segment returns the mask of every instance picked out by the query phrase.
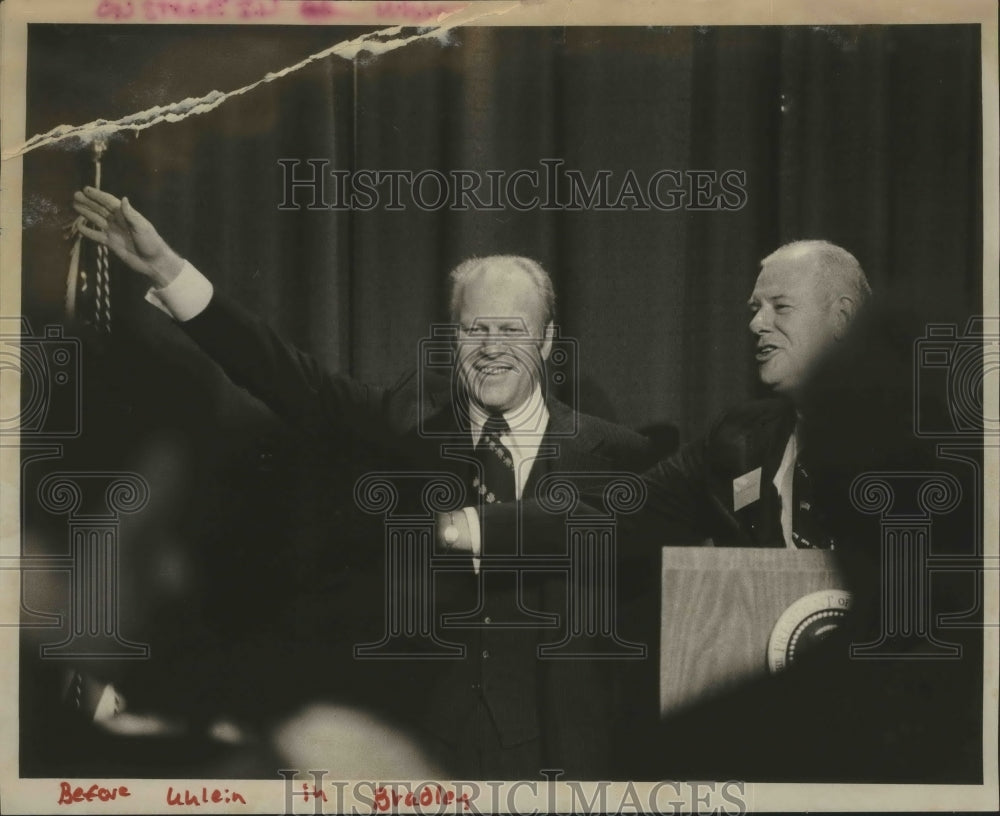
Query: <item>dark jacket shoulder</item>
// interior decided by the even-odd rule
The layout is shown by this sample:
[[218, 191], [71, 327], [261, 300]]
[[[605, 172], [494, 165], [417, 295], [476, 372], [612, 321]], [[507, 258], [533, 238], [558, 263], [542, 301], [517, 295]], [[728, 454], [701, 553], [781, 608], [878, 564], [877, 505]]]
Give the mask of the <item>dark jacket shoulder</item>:
[[626, 462], [633, 468], [644, 469], [652, 464], [655, 456], [651, 442], [647, 437], [631, 429], [604, 419], [581, 413], [577, 413], [577, 418], [580, 440], [594, 440], [594, 451], [616, 461]]
[[774, 423], [794, 423], [794, 407], [790, 400], [776, 396], [758, 399], [743, 403], [728, 410], [715, 421], [709, 435], [716, 436], [756, 429]]

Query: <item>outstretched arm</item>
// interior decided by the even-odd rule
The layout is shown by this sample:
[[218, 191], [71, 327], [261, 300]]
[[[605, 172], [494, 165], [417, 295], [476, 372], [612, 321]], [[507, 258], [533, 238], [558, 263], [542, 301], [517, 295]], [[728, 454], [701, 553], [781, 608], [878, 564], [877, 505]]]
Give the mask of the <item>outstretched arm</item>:
[[[86, 237], [106, 246], [129, 268], [146, 278], [154, 288], [152, 292], [203, 350], [219, 364], [233, 382], [245, 388], [291, 424], [312, 435], [350, 428], [355, 433], [382, 439], [385, 427], [378, 424], [383, 414], [384, 391], [329, 372], [314, 359], [281, 340], [269, 327], [223, 296], [213, 292], [211, 285], [167, 244], [150, 221], [133, 208], [126, 197], [121, 199], [107, 192], [88, 187], [74, 195], [74, 208], [83, 218], [79, 228]], [[195, 308], [175, 309], [179, 301], [191, 300], [172, 290], [193, 280], [202, 284]], [[178, 281], [183, 269], [186, 277]]]
[[[710, 500], [706, 473], [707, 439], [688, 444], [673, 456], [655, 465], [642, 474], [647, 496], [644, 506], [633, 514], [619, 516], [616, 521], [619, 552], [624, 557], [645, 557], [666, 545], [698, 545], [713, 534], [706, 505]], [[560, 556], [566, 553], [567, 514], [547, 510], [536, 500], [527, 500], [522, 502], [487, 505], [471, 515], [467, 513], [443, 514], [438, 520], [437, 535], [439, 548], [448, 551], [477, 552], [481, 536], [490, 542], [492, 551], [512, 554], [517, 552], [534, 556]], [[581, 492], [581, 500], [573, 510], [578, 519], [588, 516], [601, 517], [607, 500], [601, 488]]]

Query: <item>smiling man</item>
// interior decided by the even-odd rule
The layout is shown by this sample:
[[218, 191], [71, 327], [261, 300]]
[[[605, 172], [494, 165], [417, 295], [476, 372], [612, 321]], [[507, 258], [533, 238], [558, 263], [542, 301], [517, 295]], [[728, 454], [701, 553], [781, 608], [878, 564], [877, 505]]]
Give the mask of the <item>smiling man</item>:
[[748, 304], [753, 314], [749, 327], [757, 339], [756, 350], [760, 381], [778, 393], [794, 396], [808, 380], [809, 371], [815, 370], [816, 364], [843, 337], [859, 306], [867, 300], [870, 290], [864, 274], [856, 259], [846, 250], [824, 241], [799, 241], [784, 246], [763, 260], [761, 271]]
[[[554, 297], [550, 279], [535, 262], [517, 256], [496, 256], [485, 259], [474, 258], [461, 263], [449, 276], [452, 288], [451, 316], [460, 329], [459, 370], [471, 398], [488, 410], [509, 411], [526, 403], [532, 392], [540, 383], [544, 362], [550, 355]], [[525, 343], [528, 338], [534, 338], [536, 342]]]
[[653, 483], [674, 484], [679, 474], [687, 478], [699, 472], [726, 493], [713, 496], [715, 522], [708, 533], [716, 543], [807, 548], [832, 548], [836, 544], [821, 509], [803, 454], [809, 435], [800, 404], [815, 371], [845, 336], [857, 314], [872, 294], [866, 277], [856, 258], [843, 248], [822, 240], [802, 240], [785, 245], [764, 259], [748, 305], [753, 315], [748, 326], [756, 339], [755, 354], [760, 382], [771, 389], [778, 397], [753, 403], [723, 418], [704, 441], [681, 452], [675, 462], [662, 463], [649, 475]]
[[[152, 284], [146, 299], [167, 313], [222, 367], [230, 379], [262, 400], [291, 425], [337, 450], [359, 440], [380, 452], [389, 476], [433, 478], [443, 473], [456, 475], [466, 486], [469, 515], [486, 506], [516, 506], [547, 473], [642, 471], [651, 461], [647, 440], [639, 434], [574, 410], [546, 392], [545, 364], [553, 347], [555, 297], [550, 277], [537, 262], [520, 256], [500, 255], [469, 259], [450, 272], [450, 310], [456, 328], [455, 365], [449, 382], [412, 374], [390, 389], [372, 386], [324, 369], [317, 361], [286, 344], [257, 319], [243, 311], [167, 245], [150, 222], [125, 200], [89, 187], [75, 195], [74, 207], [84, 217], [83, 234], [109, 247], [119, 259]], [[559, 768], [570, 778], [596, 778], [607, 769], [612, 718], [606, 661], [541, 660], [538, 645], [559, 641], [566, 626], [566, 580], [549, 572], [528, 580], [512, 568], [494, 571], [476, 541], [439, 576], [422, 568], [410, 577], [432, 596], [435, 634], [464, 647], [464, 657], [442, 661], [440, 654], [374, 660], [361, 669], [366, 694], [378, 705], [388, 704], [424, 737], [448, 774], [469, 779], [540, 779], [542, 769]], [[382, 593], [373, 590], [367, 617], [381, 622], [389, 613]], [[417, 519], [426, 511], [415, 497], [402, 496], [399, 511]], [[377, 529], [358, 546], [374, 553], [384, 549], [385, 532]], [[445, 615], [460, 620], [453, 629], [438, 630]], [[460, 524], [465, 513], [446, 514], [445, 518]]]

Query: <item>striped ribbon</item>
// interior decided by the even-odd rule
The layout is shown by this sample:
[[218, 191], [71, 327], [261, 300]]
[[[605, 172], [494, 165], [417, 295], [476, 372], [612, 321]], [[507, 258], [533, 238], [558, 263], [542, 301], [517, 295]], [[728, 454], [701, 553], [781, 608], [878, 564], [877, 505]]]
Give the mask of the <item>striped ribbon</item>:
[[[99, 332], [111, 334], [111, 295], [108, 248], [102, 244], [98, 244], [96, 252], [96, 271], [94, 277], [94, 313], [92, 319], [84, 318], [88, 322], [92, 322]], [[87, 273], [81, 261], [83, 235], [79, 228], [84, 219], [80, 215], [71, 226], [71, 234], [75, 239], [70, 252], [70, 264], [67, 278], [65, 302], [65, 314], [68, 319], [73, 319], [77, 316], [78, 294], [87, 291], [89, 282]], [[98, 139], [93, 145], [95, 172], [94, 188], [101, 189], [102, 164], [101, 159], [106, 148], [106, 143]]]

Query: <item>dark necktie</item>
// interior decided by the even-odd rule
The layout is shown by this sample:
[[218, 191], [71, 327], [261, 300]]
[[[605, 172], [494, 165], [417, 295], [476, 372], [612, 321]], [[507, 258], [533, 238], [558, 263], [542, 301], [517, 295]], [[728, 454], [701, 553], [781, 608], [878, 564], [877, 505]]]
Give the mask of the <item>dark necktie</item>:
[[832, 549], [834, 545], [833, 537], [829, 533], [814, 500], [813, 486], [811, 478], [799, 450], [794, 469], [792, 496], [793, 505], [792, 524], [792, 537], [794, 545], [799, 548]]
[[513, 460], [509, 450], [501, 441], [500, 436], [509, 432], [509, 427], [502, 415], [493, 415], [484, 424], [482, 434], [476, 448], [476, 458], [480, 465], [479, 472], [472, 481], [473, 497], [479, 497], [472, 504], [515, 501], [516, 495]]

